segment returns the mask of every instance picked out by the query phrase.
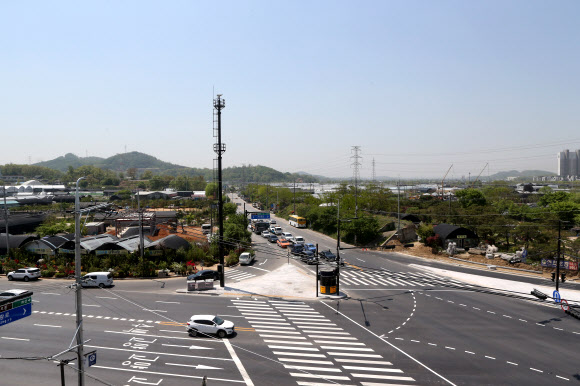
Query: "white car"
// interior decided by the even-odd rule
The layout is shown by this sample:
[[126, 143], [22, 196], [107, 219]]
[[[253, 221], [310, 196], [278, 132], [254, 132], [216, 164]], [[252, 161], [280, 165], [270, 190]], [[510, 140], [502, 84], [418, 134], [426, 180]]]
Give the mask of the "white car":
[[24, 268], [18, 269], [15, 271], [9, 272], [7, 275], [8, 280], [23, 280], [27, 282], [32, 279], [37, 279], [41, 277], [41, 273], [39, 268], [26, 267]]
[[29, 291], [21, 289], [10, 289], [12, 290], [7, 290], [0, 292], [0, 300], [9, 299], [15, 296], [21, 295]]
[[240, 265], [247, 265], [251, 264], [255, 257], [256, 256], [252, 253], [248, 252], [243, 252], [239, 257], [239, 261]]
[[193, 315], [187, 323], [187, 330], [189, 335], [193, 337], [199, 335], [205, 336], [209, 334], [214, 334], [221, 338], [223, 338], [234, 333], [235, 329], [234, 323], [228, 320], [224, 320], [218, 316], [214, 315]]
[[294, 239], [295, 243], [298, 244], [305, 244], [305, 241], [303, 237], [301, 236], [295, 236]]
[[270, 219], [270, 224], [276, 224], [276, 220], [274, 219]]
[[264, 238], [268, 238], [270, 234], [270, 232], [266, 230], [264, 231], [262, 231], [261, 236]]

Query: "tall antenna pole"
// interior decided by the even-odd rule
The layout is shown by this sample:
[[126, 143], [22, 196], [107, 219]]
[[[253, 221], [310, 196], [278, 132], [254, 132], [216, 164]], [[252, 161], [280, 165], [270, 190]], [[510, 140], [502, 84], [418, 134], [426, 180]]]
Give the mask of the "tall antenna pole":
[[[354, 152], [354, 154], [351, 158], [353, 159], [352, 167], [353, 165], [353, 174], [355, 185], [355, 217], [358, 217], [358, 188], [359, 172], [359, 168], [362, 164], [358, 161], [363, 157], [359, 156], [360, 146], [352, 146], [352, 152]], [[355, 242], [356, 244], [356, 239]]]
[[10, 249], [9, 244], [9, 227], [8, 220], [7, 199], [6, 201], [7, 190], [5, 184], [3, 185], [3, 189], [4, 211], [5, 228], [6, 246], [6, 255], [9, 259], [10, 255], [9, 250]]
[[81, 177], [76, 181], [75, 202], [75, 270], [76, 292], [76, 323], [78, 332], [77, 333], [77, 355], [78, 377], [78, 386], [84, 386], [84, 370], [83, 337], [83, 333], [82, 302], [81, 268], [80, 233], [80, 218], [79, 187], [79, 182], [86, 177]]
[[221, 111], [225, 106], [225, 99], [221, 98], [222, 94], [217, 94], [217, 98], [212, 102], [217, 116], [217, 127], [216, 129], [214, 121], [214, 137], [217, 134], [217, 143], [214, 144], [214, 151], [218, 156], [218, 213], [219, 235], [218, 253], [220, 260], [220, 265], [218, 269], [220, 273], [220, 286], [225, 287], [224, 264], [223, 233], [223, 208], [222, 185], [222, 155], [225, 151], [225, 144], [222, 144], [221, 133]]
[[376, 181], [375, 164], [375, 159], [373, 156], [372, 165], [372, 180], [373, 182]]

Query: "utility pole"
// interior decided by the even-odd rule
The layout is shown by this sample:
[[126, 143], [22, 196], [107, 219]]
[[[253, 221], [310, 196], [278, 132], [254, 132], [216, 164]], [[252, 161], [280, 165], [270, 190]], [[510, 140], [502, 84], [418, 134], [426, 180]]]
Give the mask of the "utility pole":
[[560, 269], [560, 265], [561, 245], [561, 220], [558, 220], [558, 235], [557, 254], [556, 275], [555, 281], [556, 283], [556, 291], [559, 291], [559, 287]]
[[293, 197], [293, 214], [296, 214], [296, 180], [294, 180]]
[[340, 227], [341, 223], [340, 216], [340, 200], [338, 200], [337, 207], [337, 260], [337, 291], [337, 295], [340, 295], [339, 289], [340, 277], [340, 262], [341, 264], [340, 255]]
[[4, 211], [5, 228], [6, 246], [6, 254], [7, 258], [10, 258], [10, 254], [9, 237], [9, 230], [8, 217], [7, 202], [6, 198], [7, 192], [5, 184], [3, 185], [3, 189]]
[[372, 180], [373, 182], [376, 181], [375, 164], [375, 159], [373, 156], [372, 165]]
[[[362, 164], [358, 161], [363, 157], [359, 156], [360, 146], [352, 146], [352, 152], [354, 152], [354, 155], [350, 158], [353, 158], [353, 164], [352, 162], [353, 170], [353, 174], [355, 185], [355, 217], [358, 217], [358, 186], [359, 172], [359, 168]], [[356, 241], [355, 239], [355, 243], [356, 245]]]
[[140, 206], [140, 197], [139, 190], [137, 190], [138, 211], [139, 225], [139, 232], [140, 248], [139, 246], [140, 252], [140, 258], [141, 264], [143, 264], [144, 254], [144, 247], [143, 230], [142, 223], [143, 215]]
[[400, 230], [400, 179], [397, 183], [397, 188], [398, 192], [397, 201], [398, 208], [397, 213], [398, 220], [397, 231], [398, 233]]
[[[214, 151], [218, 156], [218, 212], [219, 234], [218, 252], [220, 260], [220, 265], [218, 269], [220, 272], [220, 286], [225, 287], [224, 262], [223, 235], [223, 208], [222, 185], [222, 155], [225, 151], [225, 144], [222, 143], [221, 134], [221, 111], [225, 106], [225, 99], [221, 98], [222, 94], [217, 94], [217, 98], [212, 102], [215, 110], [214, 115], [214, 137], [217, 129], [217, 143], [214, 144]], [[217, 128], [215, 125], [215, 119], [217, 115]]]
[[77, 356], [78, 378], [78, 386], [84, 386], [84, 366], [83, 343], [83, 333], [82, 302], [81, 268], [80, 237], [80, 218], [79, 187], [79, 182], [86, 177], [81, 177], [76, 181], [75, 202], [75, 270], [76, 292], [76, 318], [77, 332], [76, 336], [77, 340]]

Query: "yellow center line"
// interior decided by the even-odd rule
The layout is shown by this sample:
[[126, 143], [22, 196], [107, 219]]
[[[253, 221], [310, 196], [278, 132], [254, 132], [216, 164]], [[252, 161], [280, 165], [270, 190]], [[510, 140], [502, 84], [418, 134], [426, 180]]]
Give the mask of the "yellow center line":
[[347, 262], [345, 262], [345, 264], [353, 268], [363, 271], [363, 269], [359, 267], [354, 265]]

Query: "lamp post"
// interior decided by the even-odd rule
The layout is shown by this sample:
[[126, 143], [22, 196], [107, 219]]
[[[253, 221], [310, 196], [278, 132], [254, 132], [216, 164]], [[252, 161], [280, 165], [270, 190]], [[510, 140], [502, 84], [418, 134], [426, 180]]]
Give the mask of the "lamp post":
[[340, 275], [340, 267], [341, 263], [340, 252], [341, 247], [340, 246], [340, 230], [341, 222], [351, 222], [351, 220], [356, 219], [358, 217], [344, 219], [340, 219], [340, 200], [338, 200], [337, 203], [337, 260], [337, 295], [339, 295]]
[[3, 190], [4, 210], [5, 229], [6, 245], [6, 255], [9, 259], [10, 255], [9, 250], [10, 249], [9, 244], [9, 233], [8, 214], [6, 197], [7, 193], [6, 187], [7, 186], [3, 185]]
[[77, 336], [77, 355], [78, 377], [78, 386], [84, 386], [83, 337], [83, 331], [82, 324], [83, 320], [82, 315], [82, 307], [81, 264], [80, 241], [80, 214], [79, 191], [79, 182], [86, 177], [81, 177], [76, 181], [75, 202], [75, 270], [76, 292], [76, 314]]

